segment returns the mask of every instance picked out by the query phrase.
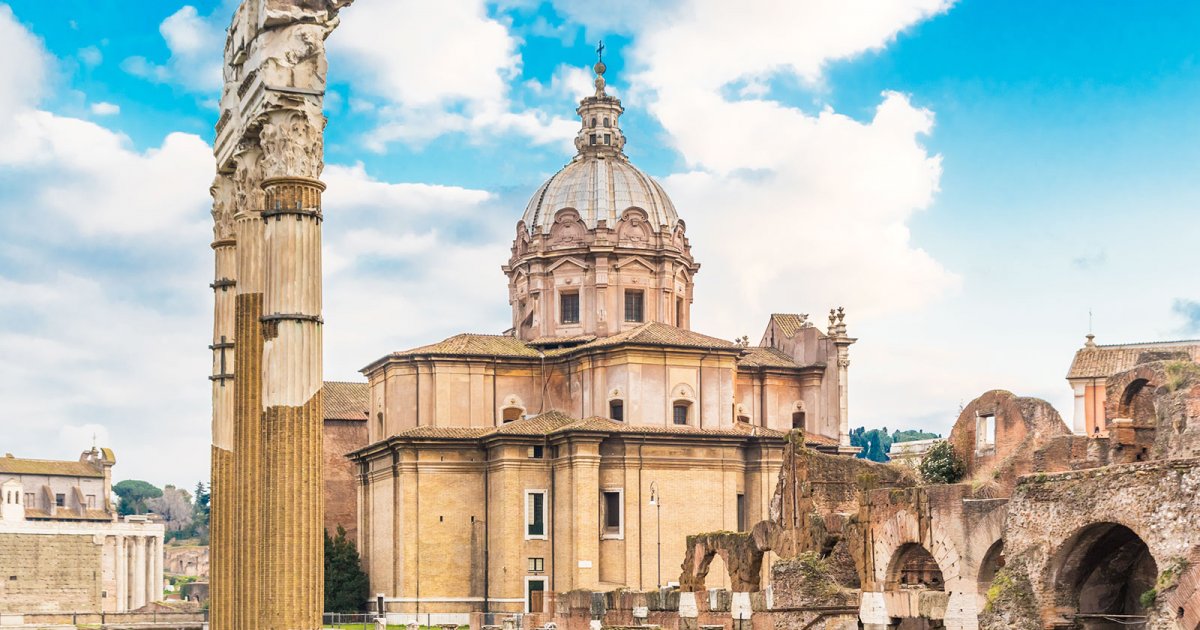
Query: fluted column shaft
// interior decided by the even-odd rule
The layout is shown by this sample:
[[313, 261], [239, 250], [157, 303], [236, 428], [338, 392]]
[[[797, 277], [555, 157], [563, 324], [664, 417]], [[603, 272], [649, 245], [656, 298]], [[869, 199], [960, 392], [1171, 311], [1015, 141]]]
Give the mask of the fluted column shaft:
[[277, 177], [264, 180], [265, 206], [264, 221], [263, 414], [264, 527], [263, 564], [264, 627], [286, 630], [308, 630], [320, 628], [323, 603], [323, 579], [322, 414], [321, 227], [321, 194], [325, 186], [318, 180], [306, 177]]
[[212, 189], [214, 197], [215, 240], [212, 244], [215, 262], [214, 280], [211, 286], [214, 293], [214, 322], [212, 342], [212, 435], [209, 532], [210, 536], [210, 617], [212, 630], [228, 630], [232, 628], [232, 595], [234, 562], [231, 537], [235, 520], [235, 506], [233, 457], [235, 417], [234, 385], [236, 337], [236, 284], [237, 270], [235, 233], [233, 229], [232, 182], [228, 175], [219, 175]]

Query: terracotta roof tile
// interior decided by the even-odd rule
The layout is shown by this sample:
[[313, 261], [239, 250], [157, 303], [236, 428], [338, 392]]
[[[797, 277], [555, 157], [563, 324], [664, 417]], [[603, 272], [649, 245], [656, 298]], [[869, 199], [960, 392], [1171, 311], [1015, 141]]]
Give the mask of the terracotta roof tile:
[[25, 517], [30, 520], [87, 521], [111, 521], [113, 517], [111, 513], [101, 509], [85, 509], [81, 515], [74, 510], [69, 508], [58, 508], [52, 516], [47, 510], [35, 508], [25, 508]]
[[788, 367], [792, 368], [801, 367], [792, 357], [777, 349], [766, 347], [751, 347], [746, 349], [738, 360], [738, 366], [755, 367]]
[[356, 420], [365, 421], [369, 413], [369, 393], [368, 384], [364, 382], [351, 382], [325, 381], [322, 389], [325, 420]]
[[782, 313], [771, 314], [771, 320], [782, 333], [789, 338], [793, 336], [802, 329], [812, 325], [806, 315]]
[[5, 456], [0, 458], [0, 474], [16, 474], [103, 478], [103, 470], [85, 462], [28, 459]]
[[493, 427], [453, 427], [431, 426], [426, 425], [411, 428], [397, 433], [394, 437], [457, 439], [472, 439], [482, 437], [493, 431]]
[[464, 333], [456, 335], [437, 343], [395, 353], [394, 356], [433, 355], [458, 356], [478, 356], [519, 357], [538, 358], [539, 352], [514, 337], [507, 336]]
[[1200, 361], [1200, 340], [1184, 340], [1167, 342], [1114, 345], [1102, 345], [1081, 348], [1076, 353], [1066, 378], [1105, 378], [1132, 368], [1140, 364], [1160, 360], [1182, 359], [1196, 361]]
[[627, 344], [672, 347], [713, 348], [736, 348], [737, 344], [731, 341], [712, 337], [659, 322], [646, 322], [634, 328], [584, 344], [578, 348], [606, 347]]

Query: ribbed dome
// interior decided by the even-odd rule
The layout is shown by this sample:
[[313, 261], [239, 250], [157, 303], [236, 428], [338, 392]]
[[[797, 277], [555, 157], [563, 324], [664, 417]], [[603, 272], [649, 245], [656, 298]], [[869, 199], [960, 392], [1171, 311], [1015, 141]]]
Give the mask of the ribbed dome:
[[657, 233], [664, 224], [670, 230], [679, 219], [674, 206], [661, 185], [635, 167], [622, 155], [606, 155], [585, 154], [577, 157], [540, 187], [529, 202], [523, 216], [523, 221], [531, 234], [538, 233], [548, 234], [558, 211], [565, 208], [575, 209], [588, 229], [594, 229], [599, 219], [606, 219], [609, 227], [615, 227], [622, 213], [633, 206], [646, 212], [650, 229]]

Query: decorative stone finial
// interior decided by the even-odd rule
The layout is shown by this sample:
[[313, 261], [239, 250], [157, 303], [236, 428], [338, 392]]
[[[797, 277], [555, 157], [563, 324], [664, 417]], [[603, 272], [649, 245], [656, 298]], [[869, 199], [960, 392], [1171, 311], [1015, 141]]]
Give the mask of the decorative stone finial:
[[618, 118], [624, 111], [619, 99], [608, 95], [605, 90], [606, 82], [604, 77], [607, 67], [602, 58], [605, 47], [602, 41], [597, 45], [597, 61], [593, 66], [596, 76], [594, 80], [595, 90], [594, 95], [585, 97], [581, 102], [577, 112], [581, 117], [583, 125], [574, 143], [581, 154], [594, 154], [605, 157], [622, 155], [625, 139], [618, 124]]
[[1094, 341], [1095, 335], [1090, 333], [1086, 335], [1085, 347], [1092, 348], [1096, 347], [1098, 345]]

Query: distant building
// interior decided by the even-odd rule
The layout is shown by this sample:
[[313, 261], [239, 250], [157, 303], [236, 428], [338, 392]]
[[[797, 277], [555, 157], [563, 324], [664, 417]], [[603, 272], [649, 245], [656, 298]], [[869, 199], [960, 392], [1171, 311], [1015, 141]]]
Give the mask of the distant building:
[[1077, 351], [1067, 376], [1074, 393], [1073, 431], [1077, 434], [1107, 436], [1110, 418], [1106, 417], [1106, 383], [1109, 377], [1139, 365], [1156, 361], [1173, 360], [1200, 361], [1200, 340], [1186, 340], [1105, 345], [1099, 345], [1094, 342], [1094, 335], [1088, 334], [1083, 348]]
[[325, 381], [323, 387], [324, 411], [323, 435], [325, 530], [334, 537], [339, 526], [346, 530], [348, 540], [358, 544], [358, 514], [357, 509], [358, 479], [355, 464], [345, 457], [349, 453], [368, 445], [367, 421], [369, 412], [367, 383]]
[[945, 440], [941, 438], [933, 438], [931, 439], [916, 440], [901, 442], [893, 442], [888, 455], [891, 461], [903, 464], [914, 469], [918, 468], [929, 450], [935, 444]]
[[60, 612], [126, 612], [162, 598], [164, 526], [143, 516], [129, 516], [119, 521], [111, 502], [111, 470], [116, 461], [111, 449], [92, 449], [81, 454], [79, 461], [57, 461], [16, 458], [10, 453], [0, 459], [0, 614]]

